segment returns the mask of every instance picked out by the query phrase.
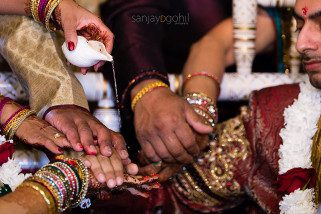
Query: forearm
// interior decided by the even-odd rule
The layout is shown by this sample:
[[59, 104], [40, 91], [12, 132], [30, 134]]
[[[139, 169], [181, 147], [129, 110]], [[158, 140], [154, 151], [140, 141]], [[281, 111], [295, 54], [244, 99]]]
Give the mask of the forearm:
[[0, 209], [3, 213], [28, 214], [30, 213], [35, 214], [41, 214], [48, 213], [48, 209], [46, 203], [43, 198], [41, 194], [35, 190], [31, 188], [26, 187], [22, 187], [7, 195], [0, 198]]
[[210, 78], [206, 78], [205, 76], [197, 76], [193, 77], [190, 81], [186, 81], [184, 85], [184, 93], [195, 92], [201, 92], [206, 94], [214, 100], [216, 100], [219, 95], [219, 84], [223, 77], [225, 68], [229, 65], [234, 64], [234, 57], [232, 53], [233, 43], [233, 32], [231, 20], [226, 20], [207, 34], [199, 41], [192, 46], [188, 59], [184, 67], [183, 74], [185, 79], [189, 76], [187, 75], [203, 72], [215, 77], [216, 81]]
[[22, 15], [26, 15], [26, 13], [25, 9], [27, 5], [29, 0], [1, 0], [0, 3], [0, 14], [9, 14]]

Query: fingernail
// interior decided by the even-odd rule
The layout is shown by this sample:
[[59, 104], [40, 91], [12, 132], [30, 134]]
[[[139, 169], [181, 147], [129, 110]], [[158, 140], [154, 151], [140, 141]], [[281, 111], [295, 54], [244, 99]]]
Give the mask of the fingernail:
[[91, 166], [90, 162], [86, 160], [87, 161], [84, 161], [85, 166], [89, 168]]
[[98, 177], [98, 181], [102, 183], [105, 182], [105, 176], [103, 174], [99, 174]]
[[90, 147], [89, 147], [92, 152], [97, 153], [97, 151], [95, 147], [96, 146], [90, 145]]
[[83, 149], [83, 148], [82, 144], [78, 143], [77, 146], [78, 147], [81, 149]]
[[112, 152], [111, 148], [107, 146], [106, 149], [107, 155], [111, 155], [112, 153]]
[[107, 183], [107, 186], [110, 188], [114, 188], [116, 184], [114, 180], [115, 179], [109, 179]]
[[121, 158], [124, 159], [128, 157], [128, 152], [126, 150], [122, 150], [120, 153]]
[[123, 179], [121, 177], [117, 177], [116, 179], [116, 183], [118, 187], [119, 186], [123, 184]]
[[73, 51], [75, 48], [75, 44], [71, 41], [69, 42], [68, 43], [68, 47], [69, 51]]

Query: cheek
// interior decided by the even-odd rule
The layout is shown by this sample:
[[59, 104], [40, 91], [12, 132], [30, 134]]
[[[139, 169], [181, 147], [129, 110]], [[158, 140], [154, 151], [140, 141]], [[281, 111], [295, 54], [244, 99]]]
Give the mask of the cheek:
[[317, 72], [315, 72], [311, 74], [309, 74], [309, 78], [312, 85], [317, 88], [320, 89], [321, 89], [321, 71]]

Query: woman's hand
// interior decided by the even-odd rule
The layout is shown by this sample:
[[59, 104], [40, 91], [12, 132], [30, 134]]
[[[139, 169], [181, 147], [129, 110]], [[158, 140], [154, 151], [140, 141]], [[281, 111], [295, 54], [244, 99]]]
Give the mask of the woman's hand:
[[24, 120], [17, 130], [15, 135], [21, 140], [25, 143], [33, 146], [37, 146], [44, 147], [50, 151], [56, 154], [62, 154], [63, 152], [62, 148], [72, 148], [71, 145], [67, 139], [64, 134], [63, 134], [53, 127], [47, 122], [35, 116], [30, 116]]
[[[85, 155], [80, 158], [91, 171], [94, 177], [98, 182], [107, 184], [108, 187], [111, 188], [122, 185], [124, 181], [124, 166], [121, 159], [116, 151], [113, 148], [112, 154], [109, 158], [100, 154], [94, 155]], [[126, 172], [131, 175], [136, 175], [138, 172], [138, 168], [136, 164], [130, 163], [125, 166]], [[93, 180], [92, 183], [96, 183]]]
[[[65, 35], [66, 43], [70, 51], [74, 50], [77, 44], [77, 33], [83, 36], [89, 40], [97, 40], [102, 42], [105, 46], [108, 53], [111, 53], [113, 47], [114, 35], [105, 25], [100, 18], [80, 6], [72, 0], [63, 0], [57, 7], [55, 11], [55, 15], [58, 23], [60, 23]], [[101, 61], [94, 66], [96, 72], [105, 62]], [[87, 68], [81, 68], [81, 71], [84, 75], [87, 71]]]

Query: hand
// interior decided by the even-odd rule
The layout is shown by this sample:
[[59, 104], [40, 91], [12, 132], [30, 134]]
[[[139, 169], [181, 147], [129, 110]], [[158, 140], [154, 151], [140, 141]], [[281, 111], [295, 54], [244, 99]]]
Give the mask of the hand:
[[[96, 180], [101, 183], [105, 183], [109, 188], [114, 188], [115, 186], [119, 186], [123, 184], [124, 180], [124, 171], [122, 161], [117, 152], [113, 151], [113, 154], [109, 157], [104, 156], [100, 154], [96, 155], [97, 156], [91, 155], [85, 155], [80, 158], [88, 168], [90, 168], [93, 175]], [[138, 170], [138, 168], [136, 164], [131, 163], [126, 166], [126, 170], [128, 174], [133, 175], [137, 174]], [[94, 180], [90, 183], [95, 183], [96, 181]]]
[[[49, 122], [53, 126], [65, 134], [67, 138], [70, 142], [72, 147], [75, 151], [81, 151], [84, 149], [87, 154], [91, 155], [95, 155], [99, 152], [101, 154], [105, 156], [112, 156], [112, 148], [114, 147], [123, 161], [123, 164], [127, 165], [131, 162], [127, 151], [125, 146], [125, 142], [122, 136], [119, 134], [110, 130], [88, 112], [79, 108], [70, 106], [65, 108], [57, 108], [52, 110], [45, 116], [45, 120]], [[99, 147], [95, 148], [97, 144]]]
[[160, 88], [148, 93], [137, 103], [134, 114], [134, 119], [136, 134], [143, 151], [152, 162], [157, 162], [161, 160], [166, 162], [187, 163], [192, 161], [193, 157], [199, 153], [200, 149], [196, 142], [194, 131], [201, 134], [207, 134], [211, 132], [212, 128], [204, 124], [201, 119], [187, 102], [173, 93], [168, 88]]
[[[65, 136], [47, 122], [35, 116], [31, 116], [24, 120], [24, 121], [19, 127], [15, 135], [25, 143], [34, 146], [39, 146], [47, 148], [50, 151], [56, 154], [62, 154], [63, 152], [61, 148], [67, 147], [71, 148], [71, 144], [70, 144]], [[58, 137], [55, 136], [58, 134]]]
[[[71, 52], [76, 47], [77, 43], [77, 33], [83, 36], [89, 40], [98, 40], [102, 42], [105, 46], [108, 53], [111, 53], [113, 46], [114, 36], [112, 32], [107, 28], [100, 18], [78, 5], [72, 0], [64, 0], [57, 7], [55, 12], [57, 21], [61, 22], [62, 28], [65, 34], [66, 44], [68, 44], [68, 48]], [[96, 71], [106, 62], [102, 61], [93, 66]], [[85, 75], [87, 71], [87, 68], [81, 68], [81, 72]]]

